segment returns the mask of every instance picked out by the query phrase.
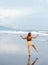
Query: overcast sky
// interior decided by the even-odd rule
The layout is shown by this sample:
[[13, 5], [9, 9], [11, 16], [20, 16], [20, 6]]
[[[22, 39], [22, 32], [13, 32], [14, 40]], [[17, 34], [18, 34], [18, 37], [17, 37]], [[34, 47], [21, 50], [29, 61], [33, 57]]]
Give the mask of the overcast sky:
[[48, 30], [48, 0], [0, 0], [0, 26], [5, 26], [13, 28], [22, 29], [29, 29], [42, 30]]

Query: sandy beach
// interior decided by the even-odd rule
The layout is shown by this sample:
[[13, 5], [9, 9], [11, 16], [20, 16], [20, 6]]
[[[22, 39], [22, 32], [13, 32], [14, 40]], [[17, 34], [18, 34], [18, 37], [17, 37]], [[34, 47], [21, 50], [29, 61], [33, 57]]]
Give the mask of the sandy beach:
[[[28, 56], [27, 45], [27, 41], [26, 40], [22, 40], [20, 37], [20, 35], [14, 34], [10, 34], [0, 33], [0, 65], [48, 65], [48, 44], [47, 40], [46, 42], [47, 38], [48, 37], [40, 36], [36, 39], [33, 40], [33, 41], [37, 47], [38, 49], [38, 53], [35, 52], [33, 48], [31, 48], [31, 56], [30, 57]], [[23, 33], [22, 35], [24, 35]]]

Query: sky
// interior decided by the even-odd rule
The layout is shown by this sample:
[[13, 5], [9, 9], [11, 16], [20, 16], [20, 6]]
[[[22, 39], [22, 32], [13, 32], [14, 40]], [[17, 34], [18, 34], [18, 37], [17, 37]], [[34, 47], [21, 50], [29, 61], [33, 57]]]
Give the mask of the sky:
[[36, 30], [48, 30], [48, 0], [0, 0], [0, 26], [3, 26], [16, 29], [28, 29], [33, 30], [31, 29]]

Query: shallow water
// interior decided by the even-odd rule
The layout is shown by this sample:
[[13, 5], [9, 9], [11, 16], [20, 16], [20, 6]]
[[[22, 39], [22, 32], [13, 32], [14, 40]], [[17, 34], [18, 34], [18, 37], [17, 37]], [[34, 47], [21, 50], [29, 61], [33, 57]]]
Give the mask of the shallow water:
[[[28, 56], [27, 45], [27, 41], [26, 40], [22, 40], [20, 37], [20, 35], [12, 34], [6, 34], [0, 33], [0, 65], [28, 65], [26, 64], [31, 65], [48, 65], [48, 40], [47, 42], [48, 37], [39, 36], [38, 38], [33, 40], [33, 41], [38, 49], [38, 53], [37, 54], [33, 48], [31, 48], [31, 56], [30, 57]], [[24, 35], [23, 34], [23, 36], [24, 36]]]

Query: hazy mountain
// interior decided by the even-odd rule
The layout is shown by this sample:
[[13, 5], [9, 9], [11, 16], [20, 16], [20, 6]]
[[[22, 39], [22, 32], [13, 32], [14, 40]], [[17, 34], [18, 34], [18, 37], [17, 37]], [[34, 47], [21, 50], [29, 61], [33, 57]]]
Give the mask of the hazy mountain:
[[0, 30], [14, 30], [14, 29], [4, 26], [0, 26]]

